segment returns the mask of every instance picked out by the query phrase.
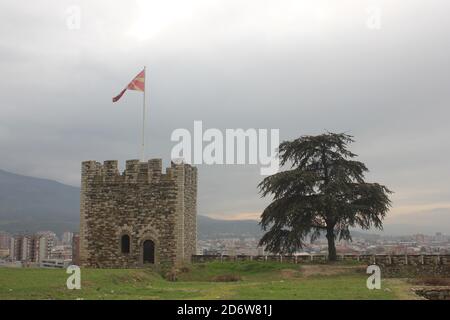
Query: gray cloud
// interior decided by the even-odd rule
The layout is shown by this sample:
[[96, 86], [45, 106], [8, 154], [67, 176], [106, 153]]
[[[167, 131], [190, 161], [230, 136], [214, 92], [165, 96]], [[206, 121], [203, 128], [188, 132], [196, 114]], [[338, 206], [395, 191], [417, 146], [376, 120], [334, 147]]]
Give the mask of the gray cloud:
[[[173, 143], [169, 141], [172, 130], [182, 127], [191, 129], [195, 120], [203, 120], [205, 127], [228, 128], [279, 128], [282, 140], [325, 131], [344, 131], [354, 135], [357, 141], [353, 147], [371, 170], [368, 178], [386, 184], [395, 190], [392, 218], [406, 214], [416, 206], [426, 206], [430, 210], [450, 206], [448, 158], [450, 154], [449, 138], [450, 26], [447, 15], [450, 4], [444, 1], [389, 1], [310, 1], [244, 1], [191, 1], [120, 1], [113, 4], [109, 1], [42, 1], [29, 3], [7, 0], [0, 3], [0, 150], [0, 167], [15, 172], [54, 179], [74, 185], [79, 184], [80, 161], [88, 159], [125, 161], [139, 156], [141, 95], [131, 91], [116, 105], [110, 100], [145, 64], [148, 68], [149, 110], [147, 133], [149, 157], [163, 157], [167, 164]], [[257, 166], [200, 166], [199, 212], [203, 214], [229, 216], [241, 213], [261, 212], [269, 199], [260, 199], [256, 187], [261, 178]], [[365, 28], [366, 8], [373, 4], [382, 8], [382, 28], [376, 31]], [[66, 27], [66, 8], [71, 5], [79, 5], [82, 13], [80, 30], [71, 30]]]

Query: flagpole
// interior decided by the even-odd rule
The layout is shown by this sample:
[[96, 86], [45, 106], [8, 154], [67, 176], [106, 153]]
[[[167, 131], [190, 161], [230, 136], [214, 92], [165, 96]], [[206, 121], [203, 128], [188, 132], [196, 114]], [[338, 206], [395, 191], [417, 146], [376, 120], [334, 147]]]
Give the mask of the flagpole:
[[146, 73], [146, 68], [144, 65], [144, 82], [143, 101], [143, 116], [142, 131], [142, 135], [141, 154], [141, 162], [143, 162], [145, 161], [144, 157], [145, 147], [145, 124], [146, 108], [145, 101], [146, 97], [145, 93], [146, 89], [145, 83]]

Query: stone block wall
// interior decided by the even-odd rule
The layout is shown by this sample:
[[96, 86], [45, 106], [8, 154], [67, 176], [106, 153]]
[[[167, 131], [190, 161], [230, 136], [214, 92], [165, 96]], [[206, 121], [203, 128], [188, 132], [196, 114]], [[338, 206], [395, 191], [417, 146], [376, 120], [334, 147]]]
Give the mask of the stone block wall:
[[184, 242], [185, 246], [184, 259], [190, 262], [192, 255], [196, 254], [197, 232], [197, 168], [193, 167], [189, 165], [184, 165], [185, 174], [184, 175], [184, 183], [185, 187], [184, 194], [184, 212], [185, 210], [184, 218]]
[[[196, 206], [197, 172], [195, 168], [185, 164], [173, 164], [162, 174], [162, 159], [152, 159], [147, 162], [140, 162], [136, 160], [127, 160], [125, 172], [119, 173], [117, 160], [106, 161], [102, 164], [95, 161], [86, 161], [82, 163], [80, 210], [80, 264], [87, 267], [116, 268], [143, 267], [143, 242], [150, 239], [154, 244], [154, 261], [156, 265], [172, 265], [189, 262], [196, 246]], [[130, 236], [130, 253], [122, 253], [120, 238], [124, 235]]]

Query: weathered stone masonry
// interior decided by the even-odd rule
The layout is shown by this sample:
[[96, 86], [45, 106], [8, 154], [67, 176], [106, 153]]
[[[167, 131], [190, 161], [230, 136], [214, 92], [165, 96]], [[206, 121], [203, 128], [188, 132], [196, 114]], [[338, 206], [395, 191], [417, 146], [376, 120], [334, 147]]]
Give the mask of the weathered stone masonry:
[[[172, 164], [163, 175], [161, 159], [153, 159], [146, 162], [135, 160], [127, 160], [125, 172], [120, 174], [117, 161], [106, 161], [102, 164], [95, 161], [86, 161], [82, 163], [82, 172], [80, 210], [80, 262], [82, 266], [108, 268], [125, 268], [140, 267], [153, 264], [158, 265], [171, 266], [190, 261], [196, 247], [197, 181], [197, 169], [187, 164]], [[129, 239], [128, 252], [124, 251], [122, 242], [123, 236]]]

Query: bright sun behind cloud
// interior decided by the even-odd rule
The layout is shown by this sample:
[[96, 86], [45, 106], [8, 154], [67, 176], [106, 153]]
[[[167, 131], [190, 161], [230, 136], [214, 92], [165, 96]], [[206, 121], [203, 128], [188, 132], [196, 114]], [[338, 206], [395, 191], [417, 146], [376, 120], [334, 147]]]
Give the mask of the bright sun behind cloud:
[[128, 31], [129, 35], [134, 37], [139, 40], [149, 40], [173, 25], [185, 21], [192, 19], [193, 7], [192, 2], [188, 1], [176, 0], [161, 1], [151, 0], [150, 1], [138, 0], [137, 3], [138, 10], [137, 8], [138, 15], [135, 22]]
[[320, 3], [302, 2], [290, 0], [280, 2], [272, 0], [263, 2], [259, 1], [249, 1], [243, 2], [234, 0], [222, 1], [198, 0], [168, 0], [163, 2], [155, 0], [146, 1], [142, 0], [136, 0], [137, 14], [126, 34], [140, 41], [150, 40], [162, 33], [175, 28], [184, 32], [189, 31], [196, 33], [203, 33], [216, 32], [218, 36], [224, 32], [228, 34], [243, 33], [260, 34], [271, 37], [277, 35], [294, 34], [321, 31], [325, 28], [329, 31], [333, 30], [332, 26], [336, 21], [337, 13], [335, 8]]

